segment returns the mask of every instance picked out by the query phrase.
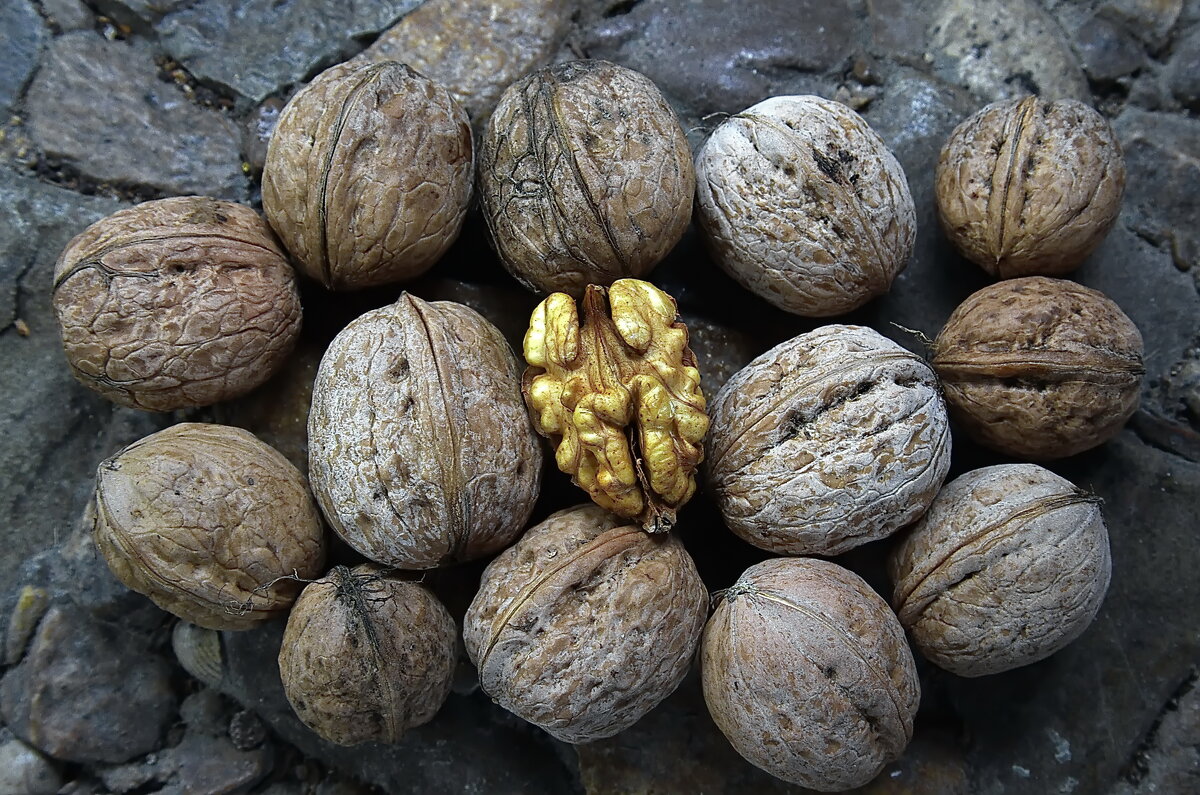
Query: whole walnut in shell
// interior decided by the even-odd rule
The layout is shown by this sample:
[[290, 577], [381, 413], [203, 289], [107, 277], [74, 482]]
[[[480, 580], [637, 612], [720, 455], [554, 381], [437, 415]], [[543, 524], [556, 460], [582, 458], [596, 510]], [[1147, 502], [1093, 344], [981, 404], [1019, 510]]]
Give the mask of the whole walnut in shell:
[[430, 268], [458, 236], [470, 198], [473, 162], [472, 138], [466, 114], [444, 89], [401, 63], [385, 62], [368, 65], [345, 63], [326, 70], [293, 97], [283, 111], [270, 141], [262, 181], [263, 208], [268, 220], [307, 275], [333, 290], [355, 289], [413, 279]]
[[305, 586], [289, 616], [278, 659], [285, 695], [301, 720], [323, 738], [339, 745], [352, 745], [366, 741], [395, 742], [410, 728], [429, 722], [449, 695], [456, 659], [457, 629], [447, 609], [423, 586], [397, 578], [372, 563], [351, 569], [338, 565], [326, 576]]
[[857, 113], [840, 103], [813, 96], [780, 96], [765, 100], [723, 122], [703, 146], [696, 159], [698, 223], [715, 261], [744, 287], [783, 310], [814, 318], [845, 313], [888, 291], [895, 276], [906, 266], [915, 242], [915, 210], [903, 170], [884, 143]]
[[1006, 278], [1030, 275], [1063, 275], [1075, 269], [1107, 234], [1119, 214], [1125, 179], [1125, 166], [1119, 142], [1105, 118], [1084, 103], [1071, 99], [1048, 101], [1032, 96], [992, 103], [956, 127], [942, 151], [936, 173], [936, 198], [942, 227], [959, 252], [995, 277]]
[[1078, 489], [1068, 481], [1032, 463], [991, 466], [966, 473], [945, 486], [926, 515], [894, 551], [889, 560], [889, 572], [895, 585], [893, 604], [921, 653], [940, 667], [965, 677], [1002, 672], [1038, 661], [1058, 651], [1080, 635], [1093, 620], [1110, 582], [1111, 566], [1108, 536], [1097, 498]]
[[695, 179], [688, 142], [675, 114], [652, 82], [639, 73], [605, 61], [584, 60], [553, 65], [539, 70], [507, 88], [493, 114], [480, 146], [479, 195], [495, 251], [511, 274], [532, 289], [545, 292], [562, 291], [578, 297], [589, 283], [606, 285], [624, 277], [641, 277], [650, 271], [680, 239], [690, 220]]
[[857, 575], [832, 563], [815, 559], [779, 558], [752, 565], [723, 595], [704, 631], [701, 649], [702, 680], [706, 703], [717, 725], [741, 756], [780, 779], [819, 791], [840, 791], [865, 784], [899, 756], [910, 741], [920, 693], [915, 664], [899, 622], [883, 600]]
[[88, 515], [95, 541], [113, 573], [126, 586], [151, 598], [159, 607], [194, 624], [211, 629], [246, 629], [287, 612], [299, 588], [293, 578], [312, 578], [321, 572], [325, 554], [324, 529], [301, 473], [280, 454], [245, 430], [221, 425], [182, 423], [145, 437], [100, 464]]
[[935, 341], [932, 363], [940, 378], [953, 416], [979, 442], [1015, 457], [1045, 459], [1072, 455], [1099, 445], [1116, 434], [1137, 408], [1143, 371], [1143, 344], [1140, 332], [1114, 302], [1101, 293], [1069, 281], [1037, 276], [1003, 281], [976, 292], [956, 308]]
[[686, 674], [707, 613], [708, 594], [689, 555], [674, 535], [650, 535], [592, 504], [559, 511], [534, 527], [489, 565], [463, 623], [466, 649], [478, 669], [481, 688], [502, 706], [565, 742], [580, 743], [612, 736], [632, 725], [673, 691]]
[[60, 327], [64, 349], [73, 374], [83, 384], [122, 405], [156, 412], [208, 405], [242, 395], [264, 382], [280, 367], [297, 340], [301, 321], [301, 307], [293, 270], [266, 224], [250, 207], [203, 197], [179, 197], [147, 202], [117, 212], [91, 225], [68, 244], [54, 268], [52, 303]]
[[313, 491], [327, 519], [344, 541], [370, 559], [404, 569], [424, 569], [489, 555], [508, 545], [523, 528], [541, 489], [542, 450], [523, 403], [517, 361], [500, 331], [473, 310], [453, 302], [427, 302], [405, 293], [396, 303], [364, 314], [344, 328], [329, 346], [318, 370], [309, 417], [309, 470]]
[[924, 360], [867, 327], [830, 324], [782, 343], [751, 362], [727, 382], [712, 404], [707, 469], [708, 484], [727, 524], [743, 540], [774, 553], [834, 555], [888, 535], [919, 517], [933, 500], [950, 466], [951, 441], [948, 420], [935, 375]]

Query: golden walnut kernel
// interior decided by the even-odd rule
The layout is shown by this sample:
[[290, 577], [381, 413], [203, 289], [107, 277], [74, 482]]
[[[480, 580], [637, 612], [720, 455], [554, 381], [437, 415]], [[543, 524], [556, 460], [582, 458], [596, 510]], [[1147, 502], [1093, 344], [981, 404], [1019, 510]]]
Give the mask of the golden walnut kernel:
[[582, 327], [574, 299], [563, 293], [552, 294], [534, 310], [523, 348], [528, 365], [522, 385], [537, 431], [555, 442], [557, 466], [604, 508], [626, 518], [639, 520], [650, 533], [668, 530], [675, 521], [675, 513], [695, 492], [694, 472], [704, 456], [702, 442], [709, 425], [694, 355], [688, 347], [688, 329], [678, 320], [674, 299], [647, 282], [623, 278], [608, 288], [589, 284], [583, 298]]
[[1062, 275], [1074, 270], [1103, 239], [1119, 215], [1126, 170], [1118, 141], [1107, 121], [1096, 111], [1077, 100], [1065, 99], [1050, 102], [1031, 96], [990, 104], [957, 126], [942, 151], [936, 173], [936, 196], [941, 226], [960, 252], [995, 277], [1006, 278], [1038, 274]]

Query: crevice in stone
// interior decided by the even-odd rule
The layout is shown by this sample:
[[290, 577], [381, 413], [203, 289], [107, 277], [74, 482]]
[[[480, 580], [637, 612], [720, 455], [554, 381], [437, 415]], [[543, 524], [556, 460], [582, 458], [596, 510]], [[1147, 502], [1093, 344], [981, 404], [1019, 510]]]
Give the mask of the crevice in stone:
[[1194, 689], [1200, 677], [1200, 669], [1193, 667], [1188, 674], [1163, 705], [1139, 745], [1121, 773], [1122, 778], [1132, 785], [1138, 785], [1150, 771], [1150, 755], [1156, 748], [1160, 737], [1158, 737], [1165, 715], [1178, 709], [1180, 701]]

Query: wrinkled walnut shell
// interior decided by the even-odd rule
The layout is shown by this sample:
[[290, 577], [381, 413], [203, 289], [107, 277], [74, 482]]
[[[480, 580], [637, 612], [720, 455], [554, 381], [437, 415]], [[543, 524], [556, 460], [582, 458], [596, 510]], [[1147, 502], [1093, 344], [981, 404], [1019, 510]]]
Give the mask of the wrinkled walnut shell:
[[448, 697], [456, 661], [457, 629], [447, 609], [423, 586], [388, 575], [379, 567], [369, 563], [351, 569], [338, 565], [326, 576], [306, 586], [290, 612], [278, 659], [283, 686], [289, 703], [307, 726], [330, 742], [346, 746], [368, 741], [395, 743], [408, 729], [429, 722]]
[[901, 621], [924, 656], [947, 671], [970, 677], [1001, 672], [1046, 658], [1078, 637], [1095, 617], [1110, 581], [1111, 565], [1108, 536], [1098, 500], [1057, 475], [1030, 463], [979, 468], [952, 481], [943, 489], [924, 518], [898, 546], [889, 559], [889, 571], [895, 587], [893, 601]]
[[580, 743], [608, 737], [624, 730], [673, 692], [685, 675], [702, 628], [708, 605], [708, 593], [683, 545], [671, 534], [652, 536], [591, 504], [554, 513], [489, 565], [464, 621], [465, 648], [479, 671], [481, 688], [502, 706], [565, 742]]
[[1074, 270], [1102, 241], [1119, 214], [1125, 179], [1125, 166], [1119, 142], [1105, 118], [1087, 105], [1069, 98], [1051, 102], [1031, 96], [992, 103], [959, 124], [943, 148], [936, 172], [936, 198], [942, 228], [961, 254], [1000, 279], [1037, 274], [1059, 276]]
[[716, 724], [743, 758], [784, 781], [823, 791], [839, 791], [867, 783], [888, 763], [898, 758], [911, 739], [920, 693], [915, 664], [901, 626], [885, 602], [858, 576], [832, 563], [813, 559], [785, 558], [765, 561], [749, 568], [724, 595], [705, 628], [700, 652], [705, 700]]
[[727, 524], [743, 540], [774, 553], [833, 555], [886, 536], [918, 518], [932, 502], [949, 469], [951, 446], [949, 423], [934, 373], [922, 359], [865, 326], [829, 325], [784, 342], [751, 362], [728, 382], [712, 403], [707, 469], [708, 484]]
[[142, 203], [95, 222], [68, 244], [55, 265], [52, 298], [68, 362], [78, 381], [120, 405], [160, 412], [206, 405], [243, 395], [265, 381], [279, 368], [294, 345], [300, 330], [301, 308], [294, 273], [266, 223], [250, 207], [203, 197], [179, 197]]
[[403, 64], [387, 62], [376, 64], [338, 64], [319, 75], [287, 104], [271, 137], [262, 182], [263, 209], [269, 221], [305, 273], [329, 289], [346, 290], [411, 280], [431, 267], [458, 236], [471, 195], [473, 156], [471, 133], [466, 115], [445, 90]]
[[940, 378], [953, 416], [978, 442], [1018, 458], [1047, 459], [1072, 455], [1099, 445], [1116, 434], [1137, 408], [1143, 371], [1143, 344], [1140, 332], [1114, 302], [1101, 293], [1069, 281], [1036, 276], [1003, 281], [974, 293], [956, 309], [935, 341], [932, 363]]
[[324, 529], [301, 473], [280, 454], [245, 430], [220, 425], [181, 423], [141, 439], [100, 464], [88, 515], [97, 546], [117, 578], [126, 586], [151, 598], [159, 607], [194, 624], [211, 629], [245, 629], [286, 612], [300, 587], [292, 578], [312, 578], [321, 572], [325, 556]]

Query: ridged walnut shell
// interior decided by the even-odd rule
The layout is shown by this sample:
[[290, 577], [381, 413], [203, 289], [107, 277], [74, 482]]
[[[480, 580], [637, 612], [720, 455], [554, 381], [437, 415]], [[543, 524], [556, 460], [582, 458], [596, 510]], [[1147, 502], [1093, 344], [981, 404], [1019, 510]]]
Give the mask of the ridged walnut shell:
[[711, 429], [707, 444], [707, 482], [728, 526], [743, 540], [774, 553], [834, 555], [888, 535], [919, 517], [933, 500], [949, 469], [951, 448], [949, 422], [934, 373], [924, 360], [867, 327], [830, 324], [782, 343], [751, 362], [727, 382], [711, 405]]
[[959, 252], [995, 277], [1008, 278], [1031, 275], [1063, 275], [1075, 269], [1102, 241], [1119, 214], [1125, 179], [1124, 160], [1118, 140], [1105, 118], [1086, 104], [1069, 98], [1051, 102], [1031, 96], [992, 103], [961, 123], [944, 146], [936, 172], [936, 194], [941, 226]]
[[409, 729], [430, 721], [448, 697], [456, 661], [457, 629], [447, 609], [424, 587], [387, 574], [382, 568], [369, 563], [351, 569], [338, 565], [327, 576], [306, 585], [289, 616], [278, 659], [285, 695], [302, 722], [326, 740], [346, 746], [368, 741], [394, 743]]
[[686, 674], [707, 613], [708, 594], [689, 555], [674, 534], [651, 535], [596, 506], [584, 505], [554, 513], [489, 565], [463, 624], [467, 652], [478, 669], [482, 689], [504, 708], [537, 725], [564, 742], [579, 743], [610, 737], [630, 726], [674, 691]]
[[493, 554], [510, 543], [523, 528], [540, 492], [543, 452], [522, 400], [519, 365], [501, 332], [471, 308], [452, 302], [427, 302], [405, 293], [396, 303], [364, 314], [341, 331], [326, 351], [317, 374], [309, 417], [309, 471], [313, 491], [327, 519], [344, 541], [370, 559], [405, 569], [425, 569]]
[[889, 570], [894, 586], [893, 606], [924, 657], [955, 674], [971, 677], [1001, 672], [1042, 660], [1077, 638], [1092, 621], [1103, 600], [1111, 575], [1109, 542], [1098, 499], [1051, 472], [1033, 464], [1009, 464], [976, 469], [947, 484], [921, 522], [904, 539], [889, 558]]
[[471, 195], [473, 148], [467, 116], [446, 90], [401, 63], [387, 62], [368, 65], [345, 63], [326, 70], [293, 97], [283, 111], [269, 144], [262, 182], [263, 210], [275, 231], [307, 275], [333, 290], [356, 289], [414, 279], [434, 264], [458, 236]]
[[695, 180], [689, 145], [676, 115], [653, 83], [642, 74], [605, 61], [581, 60], [545, 67], [507, 88], [493, 114], [480, 146], [479, 195], [494, 247], [508, 272], [531, 289], [580, 296], [588, 283], [607, 285], [623, 277], [641, 277], [650, 271], [679, 240], [690, 221]]
[[920, 693], [915, 664], [902, 629], [886, 602], [855, 574], [832, 563], [815, 559], [779, 558], [752, 565], [724, 595], [704, 630], [701, 652], [703, 690], [711, 716], [737, 751], [751, 763], [783, 780], [819, 791], [840, 791], [865, 784], [901, 754], [911, 739]]
[[1143, 344], [1140, 332], [1114, 302], [1101, 293], [1066, 280], [1036, 276], [1003, 281], [976, 292], [956, 308], [935, 341], [932, 363], [940, 378], [952, 415], [978, 442], [1018, 458], [1049, 459], [1072, 455], [1099, 445], [1116, 434], [1138, 406], [1143, 368]]
[[324, 528], [301, 473], [279, 453], [244, 430], [221, 425], [181, 423], [139, 440], [98, 466], [94, 497], [87, 510], [96, 544], [114, 574], [126, 586], [149, 597], [156, 605], [191, 623], [210, 629], [246, 629], [287, 612], [300, 588], [292, 577], [311, 578], [321, 573], [325, 555]]
[[204, 197], [178, 197], [147, 202], [118, 212], [91, 225], [66, 246], [54, 268], [52, 300], [70, 370], [80, 382], [120, 405], [159, 412], [206, 405], [243, 395], [264, 382], [279, 368], [296, 343], [301, 323], [301, 308], [294, 273], [266, 223], [250, 207]]
[[780, 96], [765, 100], [723, 122], [703, 146], [696, 159], [698, 224], [715, 261], [744, 287], [779, 308], [808, 317], [823, 317], [845, 313], [888, 291], [895, 276], [905, 268], [915, 242], [915, 210], [903, 169], [884, 143], [859, 115], [841, 103], [812, 96]]

